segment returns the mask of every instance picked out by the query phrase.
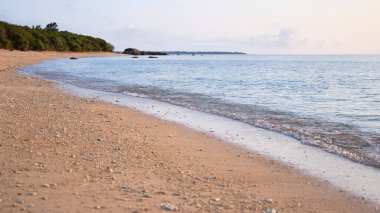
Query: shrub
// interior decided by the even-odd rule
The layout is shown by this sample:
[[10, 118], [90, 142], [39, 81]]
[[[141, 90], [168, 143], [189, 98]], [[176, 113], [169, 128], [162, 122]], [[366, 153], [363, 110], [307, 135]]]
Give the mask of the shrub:
[[40, 40], [35, 40], [32, 44], [31, 49], [37, 51], [42, 51], [46, 50], [46, 48], [44, 44], [45, 43]]
[[12, 42], [14, 50], [15, 49], [21, 50], [23, 51], [28, 50], [29, 46], [29, 43], [21, 34], [17, 33], [13, 33], [11, 37]]

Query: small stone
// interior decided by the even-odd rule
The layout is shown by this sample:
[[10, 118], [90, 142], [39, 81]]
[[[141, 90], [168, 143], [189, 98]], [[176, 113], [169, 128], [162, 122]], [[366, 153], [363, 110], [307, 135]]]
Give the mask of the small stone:
[[49, 188], [50, 186], [50, 185], [46, 183], [42, 185], [42, 187]]
[[124, 186], [122, 188], [121, 186], [121, 191], [124, 192], [129, 192], [130, 191], [128, 187]]
[[153, 196], [148, 194], [144, 194], [143, 197], [146, 198], [153, 198]]
[[20, 203], [20, 204], [24, 203], [24, 200], [17, 200], [16, 203]]
[[218, 202], [222, 199], [219, 198], [214, 198], [213, 201]]
[[274, 202], [273, 201], [270, 197], [269, 199], [266, 199], [265, 202], [270, 204]]
[[265, 211], [265, 213], [277, 213], [276, 209], [271, 209], [267, 208]]
[[107, 171], [111, 173], [115, 172], [114, 171], [112, 168], [108, 167]]
[[28, 195], [32, 196], [36, 196], [37, 194], [37, 192], [32, 192]]
[[163, 203], [165, 204], [161, 203], [160, 205], [162, 209], [166, 210], [167, 211], [176, 211], [177, 209], [177, 207], [176, 206], [169, 203]]
[[40, 199], [44, 200], [47, 200], [48, 198], [45, 196]]

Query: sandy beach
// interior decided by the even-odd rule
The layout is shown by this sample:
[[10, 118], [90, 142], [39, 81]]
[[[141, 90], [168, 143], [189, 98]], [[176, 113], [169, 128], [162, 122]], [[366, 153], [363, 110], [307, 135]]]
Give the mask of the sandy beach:
[[327, 182], [306, 175], [288, 166], [220, 140], [210, 135], [189, 129], [177, 124], [146, 115], [128, 108], [103, 102], [72, 97], [56, 89], [54, 83], [21, 75], [16, 72], [15, 68], [55, 58], [109, 56], [116, 56], [111, 53], [72, 53], [8, 51], [0, 50], [0, 152], [0, 212], [161, 212], [169, 211], [188, 212], [358, 212], [379, 212], [377, 205], [362, 198], [352, 195], [332, 186]]

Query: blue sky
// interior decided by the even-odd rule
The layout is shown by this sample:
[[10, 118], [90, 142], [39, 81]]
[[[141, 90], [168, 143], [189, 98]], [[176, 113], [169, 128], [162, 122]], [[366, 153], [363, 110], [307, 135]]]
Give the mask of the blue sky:
[[280, 0], [187, 0], [71, 0], [0, 0], [0, 20], [23, 25], [45, 25], [50, 22], [54, 21], [58, 23], [60, 29], [101, 37], [114, 44], [118, 51], [128, 47], [134, 47], [145, 50], [186, 50], [241, 51], [251, 53], [348, 53], [380, 53], [380, 0]]

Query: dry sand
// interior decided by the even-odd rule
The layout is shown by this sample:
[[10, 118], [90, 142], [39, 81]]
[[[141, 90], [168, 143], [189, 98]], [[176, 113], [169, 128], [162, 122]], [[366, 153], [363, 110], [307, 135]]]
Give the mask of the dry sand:
[[55, 89], [53, 83], [20, 75], [11, 69], [53, 58], [113, 55], [109, 53], [85, 53], [25, 52], [0, 50], [0, 212], [154, 212], [167, 211], [190, 212], [263, 212], [268, 209], [279, 212], [378, 212], [374, 204], [341, 191], [325, 182], [302, 174], [294, 169], [224, 142], [204, 133], [197, 132], [176, 124], [148, 116], [127, 108], [106, 103], [71, 97]]

